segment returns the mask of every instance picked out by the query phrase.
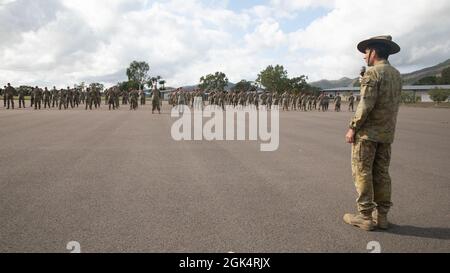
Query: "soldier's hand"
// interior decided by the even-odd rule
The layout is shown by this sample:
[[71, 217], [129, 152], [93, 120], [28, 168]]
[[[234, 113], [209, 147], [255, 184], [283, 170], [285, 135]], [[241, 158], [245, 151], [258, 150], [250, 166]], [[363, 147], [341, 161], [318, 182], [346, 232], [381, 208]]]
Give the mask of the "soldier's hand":
[[353, 129], [349, 129], [349, 131], [347, 133], [346, 138], [346, 142], [350, 144], [353, 144], [355, 140], [355, 131]]

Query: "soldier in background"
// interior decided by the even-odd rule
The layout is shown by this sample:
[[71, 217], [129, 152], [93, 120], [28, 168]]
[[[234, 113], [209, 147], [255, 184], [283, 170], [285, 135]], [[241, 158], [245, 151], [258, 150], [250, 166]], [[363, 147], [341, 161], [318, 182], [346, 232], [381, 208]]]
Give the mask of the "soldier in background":
[[339, 93], [338, 93], [334, 100], [335, 102], [335, 110], [336, 112], [340, 112], [341, 110], [341, 105], [342, 99]]
[[114, 88], [110, 88], [105, 92], [106, 96], [108, 99], [109, 110], [111, 110], [111, 107], [114, 110], [116, 110], [116, 93], [114, 92]]
[[137, 90], [133, 89], [130, 93], [130, 110], [137, 110], [138, 108], [138, 102], [139, 94]]
[[154, 111], [157, 110], [158, 110], [158, 113], [161, 114], [161, 107], [160, 103], [161, 95], [160, 91], [156, 88], [154, 88], [152, 96], [152, 114], [154, 114]]
[[323, 111], [326, 112], [327, 112], [329, 108], [330, 98], [328, 95], [324, 95], [323, 100]]
[[126, 105], [128, 104], [129, 96], [129, 92], [128, 90], [124, 90], [122, 93], [122, 105]]
[[273, 94], [272, 92], [268, 92], [267, 97], [267, 105], [269, 110], [273, 109], [272, 108], [273, 100]]
[[81, 104], [85, 104], [86, 102], [86, 91], [82, 89], [81, 88], [80, 95], [80, 100]]
[[354, 112], [354, 108], [355, 98], [353, 94], [349, 97], [349, 104], [348, 111]]
[[52, 98], [52, 108], [55, 108], [58, 102], [58, 92], [55, 86], [54, 86], [51, 92]]
[[318, 98], [319, 97], [315, 96], [313, 98], [313, 106], [314, 110], [317, 110]]
[[62, 89], [60, 89], [59, 94], [59, 110], [61, 110], [63, 106], [65, 110], [66, 109], [68, 108], [67, 101], [67, 94], [66, 90]]
[[81, 90], [79, 88], [75, 88], [74, 91], [74, 103], [77, 108], [79, 107], [81, 100], [80, 101], [81, 94]]
[[102, 96], [102, 92], [100, 91], [103, 91], [99, 88], [97, 88], [96, 91], [96, 96], [98, 108], [101, 108]]
[[141, 89], [140, 94], [140, 102], [141, 106], [145, 105], [146, 103], [146, 95], [143, 89], [142, 91]]
[[34, 95], [34, 88], [32, 88], [30, 95], [30, 108], [33, 108], [35, 102]]
[[23, 105], [23, 108], [27, 108], [25, 106], [25, 92], [24, 88], [19, 88], [18, 91], [19, 107], [20, 108], [22, 108]]
[[34, 109], [36, 110], [41, 109], [41, 104], [43, 93], [41, 89], [37, 86], [33, 89], [34, 101]]
[[67, 92], [66, 90], [67, 96], [67, 105], [71, 107], [73, 110], [74, 106], [74, 96], [73, 89], [70, 89], [70, 87], [67, 87]]
[[13, 88], [9, 82], [6, 87], [4, 92], [6, 100], [7, 109], [10, 109], [10, 105], [14, 110], [14, 94], [16, 93], [16, 89], [14, 87]]
[[86, 90], [86, 97], [85, 110], [88, 110], [89, 107], [89, 110], [92, 110], [93, 100], [92, 102], [91, 93], [91, 89], [89, 86]]
[[50, 110], [51, 106], [51, 102], [50, 104], [51, 98], [51, 93], [47, 88], [46, 86], [43, 93], [44, 99], [44, 109], [46, 109], [48, 104], [48, 107]]
[[7, 103], [6, 96], [6, 90], [7, 86], [4, 86], [3, 90], [0, 90], [3, 97], [4, 107], [6, 108]]
[[113, 90], [114, 97], [115, 103], [115, 108], [118, 109], [120, 108], [120, 95], [121, 93], [119, 87], [115, 87]]

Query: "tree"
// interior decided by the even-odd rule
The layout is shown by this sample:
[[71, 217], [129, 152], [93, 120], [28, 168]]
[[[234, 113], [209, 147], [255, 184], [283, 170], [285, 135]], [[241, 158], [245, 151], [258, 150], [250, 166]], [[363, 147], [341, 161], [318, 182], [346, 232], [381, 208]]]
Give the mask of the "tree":
[[127, 91], [131, 89], [137, 89], [139, 88], [139, 84], [133, 81], [124, 81], [126, 82], [119, 83], [118, 86], [120, 91]]
[[233, 88], [234, 91], [239, 92], [244, 91], [242, 92], [247, 92], [251, 90], [252, 88], [252, 83], [248, 81], [244, 80], [242, 80], [236, 84]]
[[257, 82], [263, 85], [267, 90], [278, 92], [276, 93], [281, 93], [289, 89], [290, 89], [290, 82], [287, 72], [282, 65], [277, 65], [274, 67], [270, 65], [258, 75]]
[[306, 91], [308, 87], [307, 81], [308, 77], [304, 75], [303, 75], [299, 77], [295, 77], [291, 79], [290, 78], [290, 83], [291, 91], [292, 91], [298, 94], [298, 93]]
[[141, 86], [143, 88], [145, 83], [148, 81], [148, 73], [150, 69], [149, 64], [145, 62], [143, 62], [133, 61], [130, 65], [126, 72], [126, 73], [128, 77], [129, 81], [133, 81], [139, 84], [139, 88], [137, 89], [141, 90]]
[[90, 86], [91, 90], [92, 89], [103, 91], [104, 87], [104, 85], [100, 83], [91, 83]]
[[155, 76], [157, 77], [152, 77], [148, 80], [147, 84], [150, 88], [154, 88], [152, 87], [155, 86], [157, 90], [157, 86], [159, 82], [162, 78], [161, 76]]
[[444, 69], [441, 74], [441, 76], [438, 80], [438, 84], [442, 84], [442, 85], [446, 84], [450, 84], [450, 67], [449, 67], [445, 69]]
[[447, 101], [450, 95], [450, 90], [440, 89], [436, 88], [428, 92], [431, 99], [435, 102], [439, 104], [441, 102]]
[[438, 84], [438, 78], [435, 76], [429, 76], [422, 78], [417, 81], [414, 85], [434, 85]]
[[165, 90], [165, 86], [166, 82], [165, 80], [160, 80], [159, 83], [161, 87], [160, 90]]
[[228, 79], [225, 73], [221, 72], [216, 72], [215, 74], [211, 74], [201, 77], [200, 81], [199, 88], [205, 91], [224, 91], [226, 86], [228, 85]]

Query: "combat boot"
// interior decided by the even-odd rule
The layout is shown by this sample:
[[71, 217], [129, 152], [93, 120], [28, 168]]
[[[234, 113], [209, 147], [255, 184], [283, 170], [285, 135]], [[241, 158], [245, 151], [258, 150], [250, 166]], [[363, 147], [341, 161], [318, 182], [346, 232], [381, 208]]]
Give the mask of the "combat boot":
[[387, 217], [387, 213], [381, 213], [377, 211], [374, 211], [373, 216], [374, 222], [376, 226], [380, 229], [385, 230], [389, 229], [389, 223]]
[[361, 213], [356, 215], [352, 214], [346, 214], [344, 217], [344, 222], [350, 225], [358, 227], [366, 231], [371, 231], [375, 230], [375, 227], [372, 216], [372, 213]]

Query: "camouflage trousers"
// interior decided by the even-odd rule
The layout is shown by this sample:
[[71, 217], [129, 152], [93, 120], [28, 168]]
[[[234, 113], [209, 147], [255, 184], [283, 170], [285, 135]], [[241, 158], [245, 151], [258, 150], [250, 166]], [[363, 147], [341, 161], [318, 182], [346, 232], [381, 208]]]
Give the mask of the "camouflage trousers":
[[352, 148], [352, 172], [354, 181], [358, 195], [357, 202], [359, 212], [364, 213], [369, 213], [376, 208], [381, 213], [387, 213], [392, 205], [391, 200], [391, 179], [389, 173], [389, 169], [391, 157], [391, 144], [380, 143], [359, 139], [356, 140]]

